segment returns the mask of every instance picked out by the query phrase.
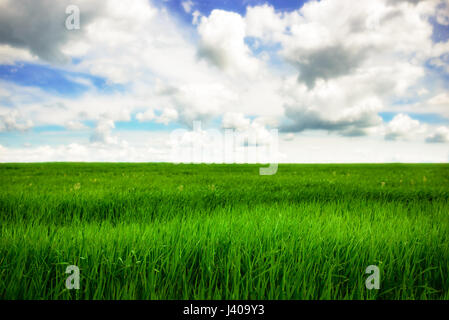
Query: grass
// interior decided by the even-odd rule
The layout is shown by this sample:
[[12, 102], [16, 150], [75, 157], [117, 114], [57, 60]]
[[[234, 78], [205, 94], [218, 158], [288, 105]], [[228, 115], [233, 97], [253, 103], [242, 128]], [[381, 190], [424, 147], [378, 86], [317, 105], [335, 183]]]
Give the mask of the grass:
[[[0, 299], [449, 299], [449, 165], [426, 164], [414, 165], [391, 164], [379, 165], [281, 165], [275, 176], [258, 176], [258, 165], [99, 164], [53, 163], [49, 164], [0, 164]], [[67, 265], [77, 265], [81, 271], [80, 290], [66, 290]], [[365, 268], [376, 264], [380, 269], [380, 290], [367, 290]]]

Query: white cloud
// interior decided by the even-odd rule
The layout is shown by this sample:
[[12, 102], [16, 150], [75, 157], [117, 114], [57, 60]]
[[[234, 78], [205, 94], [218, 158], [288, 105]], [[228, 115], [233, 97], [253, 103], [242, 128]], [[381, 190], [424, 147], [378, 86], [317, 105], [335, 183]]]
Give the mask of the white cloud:
[[286, 141], [291, 141], [295, 139], [295, 134], [291, 133], [287, 133], [289, 134], [285, 134], [283, 137], [283, 140]]
[[186, 13], [190, 13], [191, 12], [194, 5], [194, 3], [190, 0], [186, 0], [188, 1], [182, 1], [181, 4], [183, 8]]
[[[70, 144], [53, 146], [49, 145], [34, 146], [23, 148], [15, 148], [0, 146], [0, 162], [35, 162], [50, 161], [101, 162], [105, 161], [110, 162], [155, 162], [168, 161], [169, 148], [166, 144], [161, 143], [156, 146], [149, 143], [145, 143], [141, 145], [136, 145], [130, 146], [125, 143], [119, 144], [111, 144], [91, 143], [87, 144], [73, 143], [68, 143]], [[146, 138], [149, 140], [153, 137], [153, 141], [160, 138], [156, 136]], [[142, 132], [133, 138], [142, 137]]]
[[33, 127], [33, 121], [29, 119], [25, 120], [22, 115], [21, 115], [15, 110], [2, 114], [0, 114], [0, 132], [19, 131], [24, 131], [29, 129]]
[[106, 117], [105, 117], [101, 119], [100, 119], [97, 124], [93, 132], [90, 137], [90, 142], [95, 144], [116, 145], [120, 142], [119, 141], [117, 137], [112, 135], [112, 131], [115, 127], [114, 121], [111, 120]]
[[316, 129], [337, 132], [343, 135], [351, 136], [368, 134], [370, 128], [376, 127], [381, 124], [381, 119], [377, 113], [383, 109], [383, 102], [373, 93], [365, 90], [364, 81], [359, 81], [357, 85], [353, 85], [352, 90], [348, 91], [348, 83], [355, 81], [352, 79], [342, 79], [318, 83], [313, 89], [309, 89], [304, 85], [297, 84], [296, 79], [291, 79], [289, 83], [284, 89], [290, 97], [285, 107], [286, 118], [281, 128], [284, 132], [300, 132], [306, 130]]
[[222, 123], [222, 127], [225, 128], [234, 128], [240, 130], [245, 130], [250, 126], [251, 122], [251, 120], [245, 117], [244, 114], [240, 113], [232, 112], [228, 112], [223, 116]]
[[[117, 136], [114, 122], [129, 121], [135, 113], [137, 121], [151, 121], [168, 124], [174, 121], [191, 127], [193, 120], [207, 121], [223, 118], [223, 126], [255, 132], [266, 137], [267, 127], [279, 126], [286, 133], [284, 141], [297, 143], [298, 139], [312, 130], [324, 131], [356, 139], [360, 136], [403, 140], [424, 139], [425, 126], [402, 113], [385, 126], [378, 114], [382, 111], [437, 113], [448, 116], [449, 96], [430, 81], [424, 81], [427, 62], [447, 69], [443, 55], [449, 53], [449, 42], [432, 43], [432, 27], [428, 18], [436, 13], [436, 20], [445, 22], [444, 11], [437, 1], [309, 1], [300, 10], [281, 12], [268, 5], [249, 7], [245, 16], [222, 10], [213, 10], [209, 16], [202, 16], [191, 1], [183, 1], [183, 8], [192, 15], [192, 26], [178, 21], [164, 8], [157, 8], [145, 0], [135, 0], [129, 3], [118, 0], [102, 1], [78, 1], [83, 12], [81, 31], [69, 34], [65, 28], [58, 29], [55, 22], [65, 18], [63, 1], [55, 5], [47, 1], [0, 1], [6, 9], [0, 15], [0, 33], [0, 63], [12, 64], [19, 60], [39, 63], [43, 61], [64, 62], [71, 58], [79, 58], [80, 63], [64, 65], [65, 70], [91, 74], [105, 78], [108, 85], [123, 84], [124, 89], [111, 93], [102, 92], [85, 79], [73, 77], [69, 79], [87, 85], [89, 90], [77, 97], [60, 97], [36, 88], [24, 87], [2, 80], [0, 91], [0, 131], [23, 130], [34, 125], [62, 125], [71, 130], [86, 130], [83, 121], [97, 121], [89, 145], [35, 150], [37, 154], [46, 150], [57, 157], [65, 150], [91, 151], [92, 145], [119, 150], [124, 141]], [[29, 23], [38, 31], [28, 30], [23, 22], [34, 12], [47, 12]], [[428, 99], [396, 107], [392, 102], [411, 98]], [[437, 130], [427, 137], [439, 141], [444, 133]], [[18, 10], [23, 3], [28, 5], [25, 11]], [[7, 33], [10, 29], [16, 30], [15, 34]], [[11, 109], [18, 113], [11, 117]]]
[[244, 41], [246, 27], [244, 18], [236, 13], [219, 10], [213, 10], [208, 17], [202, 17], [198, 28], [198, 32], [201, 38], [200, 50], [199, 54], [221, 69], [232, 74], [239, 74], [254, 75], [258, 70], [261, 64], [251, 54], [250, 50]]
[[[388, 109], [392, 100], [404, 97], [425, 75], [424, 63], [429, 58], [449, 51], [445, 46], [434, 46], [431, 39], [432, 27], [427, 20], [436, 4], [431, 1], [423, 1], [417, 4], [405, 2], [371, 1], [309, 1], [300, 10], [289, 13], [277, 13], [272, 7], [267, 5], [248, 8], [245, 19], [248, 35], [259, 38], [266, 43], [279, 43], [281, 47], [279, 53], [298, 70], [298, 85], [289, 80], [284, 81], [282, 87], [286, 120], [282, 127], [284, 131], [301, 131], [309, 129], [323, 129], [329, 131], [335, 131], [343, 135], [354, 136], [381, 132], [379, 112]], [[266, 91], [258, 90], [262, 94]]]
[[432, 58], [429, 62], [429, 64], [438, 68], [439, 68], [449, 74], [449, 64], [444, 61], [441, 57], [434, 57], [436, 58]]
[[252, 7], [248, 7], [245, 18], [246, 26], [246, 36], [256, 37], [260, 38], [267, 42], [275, 42], [283, 39], [285, 30], [288, 22], [284, 19], [280, 13], [276, 13], [273, 7], [266, 4], [260, 6]]
[[156, 117], [153, 110], [151, 109], [149, 109], [144, 112], [139, 112], [141, 113], [136, 114], [136, 119], [141, 122], [150, 121], [154, 120]]
[[445, 92], [448, 91], [444, 88], [433, 88], [431, 93], [430, 91], [425, 93], [423, 99], [407, 104], [402, 104], [394, 106], [389, 106], [388, 111], [393, 112], [413, 113], [420, 114], [433, 114], [442, 118], [449, 118], [449, 95]]
[[402, 140], [390, 141], [386, 141], [379, 137], [354, 137], [348, 138], [344, 137], [332, 136], [316, 132], [312, 132], [303, 135], [299, 135], [292, 141], [280, 140], [279, 150], [286, 155], [283, 162], [316, 163], [388, 163], [395, 162], [418, 163], [427, 163], [438, 162], [447, 163], [449, 154], [448, 149], [437, 143], [426, 143], [423, 141], [406, 141]]
[[[372, 137], [357, 137], [349, 139], [344, 137], [324, 135], [315, 132], [298, 136], [294, 140], [284, 139], [279, 140], [279, 151], [286, 156], [278, 160], [283, 162], [318, 163], [343, 163], [347, 162], [368, 163], [391, 162], [447, 162], [448, 156], [447, 148], [443, 148], [440, 143], [428, 143], [416, 141], [390, 141], [386, 144], [383, 139]], [[24, 147], [9, 147], [0, 145], [0, 162], [30, 162], [53, 161], [90, 161], [131, 162], [172, 161], [171, 154], [170, 137], [169, 133], [164, 134], [159, 132], [137, 131], [122, 131], [117, 134], [121, 140], [129, 141], [128, 146], [116, 145], [103, 145], [91, 143], [84, 144], [80, 143], [70, 143], [63, 145], [47, 145]], [[179, 156], [178, 161], [184, 160]]]
[[137, 113], [136, 115], [136, 119], [140, 122], [144, 122], [153, 121], [158, 123], [162, 123], [166, 125], [173, 122], [177, 121], [179, 116], [178, 112], [175, 109], [171, 108], [166, 108], [168, 109], [163, 109], [162, 113], [158, 116], [156, 115], [152, 109], [149, 109], [144, 112]]
[[431, 143], [445, 143], [449, 142], [449, 128], [444, 126], [441, 126], [436, 129], [434, 133], [430, 135], [426, 138], [426, 142]]
[[87, 129], [87, 126], [86, 126], [79, 121], [75, 121], [71, 120], [65, 123], [65, 127], [70, 130], [82, 130]]
[[405, 140], [409, 139], [415, 135], [421, 133], [425, 132], [425, 126], [421, 124], [418, 120], [412, 119], [407, 115], [403, 114], [398, 114], [386, 125], [385, 136], [385, 140], [396, 140], [401, 139]]
[[382, 72], [382, 68], [391, 66], [392, 61], [404, 62], [407, 57], [418, 59], [425, 56], [432, 48], [431, 34], [432, 28], [425, 18], [427, 6], [415, 6], [403, 3], [392, 6], [382, 1], [360, 1], [356, 2], [343, 0], [338, 2], [332, 1], [308, 2], [300, 11], [299, 22], [290, 27], [291, 35], [281, 39], [283, 47], [282, 52], [286, 59], [299, 69], [299, 81], [303, 81], [311, 88], [319, 78], [327, 80], [347, 75], [360, 73], [375, 68]]
[[15, 61], [23, 61], [32, 62], [37, 60], [37, 58], [31, 53], [27, 50], [26, 49], [16, 48], [9, 45], [1, 45], [0, 43], [0, 64], [14, 64]]
[[442, 107], [447, 108], [449, 107], [449, 95], [446, 91], [446, 93], [442, 93], [435, 96], [430, 99], [429, 98], [428, 104], [432, 106], [438, 106]]
[[440, 24], [445, 26], [449, 26], [449, 4], [445, 1], [441, 1], [437, 8], [436, 13], [436, 21]]
[[[162, 118], [168, 118], [172, 121], [177, 119], [187, 126], [191, 126], [194, 120], [200, 120], [207, 121], [217, 116], [230, 105], [237, 102], [237, 97], [233, 90], [222, 84], [217, 82], [209, 83], [198, 82], [198, 83], [185, 84], [175, 87], [162, 85], [156, 87], [156, 94], [159, 100], [160, 104], [164, 105]], [[166, 109], [167, 115], [164, 114]]]
[[178, 119], [178, 112], [174, 109], [164, 109], [163, 113], [156, 119], [156, 121], [167, 125], [168, 123], [173, 122]]
[[[253, 120], [247, 118], [241, 113], [229, 112], [224, 115], [222, 121], [222, 127], [229, 129], [235, 129], [237, 133], [241, 133], [242, 137], [246, 137], [248, 144], [253, 145], [264, 145], [268, 144], [272, 142], [273, 137], [266, 125], [270, 123], [270, 119], [262, 118], [257, 118]], [[245, 143], [245, 141], [240, 141], [240, 143]]]

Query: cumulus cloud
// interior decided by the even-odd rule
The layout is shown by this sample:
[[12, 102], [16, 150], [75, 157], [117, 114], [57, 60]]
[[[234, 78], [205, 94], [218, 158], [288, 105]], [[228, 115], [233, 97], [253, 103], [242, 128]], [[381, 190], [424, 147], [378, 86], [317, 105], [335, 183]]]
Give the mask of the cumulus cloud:
[[243, 130], [247, 129], [250, 125], [251, 124], [251, 120], [245, 117], [244, 114], [235, 112], [228, 112], [223, 116], [222, 123], [222, 127], [225, 128], [234, 128], [239, 130]]
[[206, 59], [221, 69], [233, 73], [243, 73], [249, 75], [253, 74], [258, 71], [259, 64], [257, 60], [252, 56], [250, 50], [244, 41], [246, 27], [244, 18], [236, 13], [219, 10], [213, 10], [208, 17], [202, 17], [197, 29], [201, 39], [199, 52], [199, 56]]
[[432, 43], [430, 37], [432, 33], [432, 27], [426, 17], [431, 16], [433, 5], [428, 1], [424, 1], [418, 5], [410, 5], [397, 2], [393, 4], [382, 1], [329, 1], [309, 1], [299, 10], [281, 15], [275, 13], [272, 7], [267, 6], [248, 9], [247, 20], [247, 29], [249, 34], [266, 41], [277, 42], [282, 45], [281, 55], [299, 70], [298, 80], [303, 82], [312, 88], [318, 78], [327, 80], [364, 71], [369, 68], [387, 66], [391, 65], [391, 61], [399, 58], [402, 62], [405, 57], [423, 57], [430, 54]]
[[441, 93], [429, 99], [428, 104], [431, 106], [437, 106], [447, 108], [449, 105], [449, 95], [446, 91], [445, 93]]
[[37, 56], [36, 58], [32, 53], [25, 49], [13, 47], [9, 45], [0, 43], [0, 63], [3, 64], [13, 64], [17, 61], [26, 61], [33, 62], [37, 60]]
[[322, 79], [327, 80], [351, 73], [358, 67], [365, 58], [368, 51], [368, 48], [361, 50], [352, 52], [351, 50], [339, 45], [335, 45], [324, 48], [312, 49], [307, 49], [296, 52], [291, 52], [287, 58], [292, 63], [300, 70], [299, 80], [305, 82], [309, 88], [314, 86], [317, 79]]
[[429, 143], [445, 143], [449, 142], [449, 128], [445, 127], [446, 126], [442, 126], [438, 128], [437, 128], [434, 133], [430, 135], [426, 138], [426, 142]]
[[385, 138], [387, 140], [396, 140], [401, 139], [405, 140], [410, 138], [417, 134], [425, 132], [425, 127], [417, 120], [411, 118], [405, 114], [398, 114], [386, 125]]
[[65, 123], [65, 127], [69, 130], [80, 130], [87, 129], [88, 127], [79, 121], [75, 121], [71, 120]]
[[440, 88], [442, 89], [433, 90], [433, 92], [428, 92], [425, 99], [414, 103], [403, 106], [396, 107], [393, 111], [400, 111], [407, 108], [407, 112], [420, 113], [433, 113], [442, 117], [443, 118], [449, 118], [449, 94], [447, 93], [445, 88]]
[[311, 90], [304, 85], [298, 84], [295, 79], [291, 79], [288, 85], [284, 89], [290, 100], [284, 105], [285, 113], [285, 118], [280, 127], [281, 131], [286, 132], [300, 132], [306, 130], [324, 130], [330, 132], [335, 132], [341, 135], [350, 136], [359, 136], [368, 134], [374, 128], [380, 125], [383, 122], [377, 113], [383, 108], [383, 102], [371, 92], [367, 92], [363, 80], [353, 86], [350, 92], [347, 88], [349, 79], [320, 83]]
[[22, 116], [15, 110], [12, 111], [4, 114], [0, 114], [0, 132], [20, 131], [24, 131], [29, 129], [33, 127], [33, 123], [31, 119], [24, 120]]
[[[79, 121], [78, 115], [83, 114], [95, 120], [107, 109], [118, 110], [125, 104], [130, 112], [141, 109], [150, 99], [151, 109], [170, 116], [163, 118], [188, 124], [197, 119], [206, 120], [219, 116], [225, 111], [242, 111], [246, 113], [282, 116], [283, 111], [295, 119], [297, 130], [329, 127], [333, 131], [346, 131], [347, 135], [361, 134], [366, 127], [379, 121], [376, 115], [391, 94], [401, 94], [425, 73], [420, 66], [406, 62], [392, 64], [389, 60], [373, 60], [369, 45], [376, 44], [376, 48], [397, 48], [391, 41], [385, 44], [393, 26], [398, 25], [400, 30], [392, 31], [403, 36], [412, 22], [418, 31], [412, 39], [420, 38], [409, 46], [416, 49], [412, 44], [417, 43], [428, 33], [428, 26], [419, 20], [406, 23], [390, 22], [408, 15], [412, 21], [425, 10], [406, 7], [366, 4], [358, 4], [355, 8], [349, 2], [333, 3], [326, 1], [309, 3], [299, 10], [289, 13], [278, 13], [269, 5], [249, 7], [246, 15], [214, 9], [208, 17], [202, 17], [197, 28], [200, 39], [199, 49], [186, 41], [171, 18], [145, 1], [133, 1], [132, 5], [126, 5], [119, 1], [109, 1], [104, 7], [101, 17], [87, 27], [88, 33], [73, 42], [76, 46], [65, 46], [64, 53], [82, 52], [77, 47], [84, 47], [84, 58], [77, 68], [105, 77], [110, 81], [120, 83], [132, 83], [137, 90], [130, 90], [128, 97], [86, 97], [76, 102], [66, 101], [62, 103], [70, 110], [76, 110], [68, 121]], [[281, 55], [298, 67], [300, 81], [298, 85], [290, 84], [289, 79], [268, 71], [262, 58], [255, 56], [245, 42], [247, 36], [255, 37], [264, 42], [281, 43]], [[137, 119], [141, 121], [156, 120], [149, 111], [139, 112]], [[196, 59], [197, 52], [212, 65], [218, 67], [218, 71]], [[376, 107], [365, 108], [366, 101], [376, 99]], [[67, 113], [55, 111], [51, 116], [64, 118]], [[309, 125], [301, 124], [300, 118], [314, 119]], [[160, 78], [163, 85], [151, 82], [153, 77]], [[251, 81], [240, 79], [241, 75], [252, 76]], [[381, 21], [381, 29], [375, 30], [377, 20]], [[338, 22], [330, 22], [337, 11]], [[343, 28], [336, 28], [334, 23], [341, 24]], [[410, 36], [401, 43], [408, 43]], [[351, 118], [348, 112], [356, 112]], [[323, 80], [327, 81], [325, 85], [319, 83]], [[300, 85], [306, 83], [307, 89]]]
[[[6, 147], [0, 145], [0, 162], [46, 162], [50, 161], [87, 162], [158, 162], [167, 161], [169, 153], [169, 147], [162, 141], [158, 141], [157, 145], [146, 142], [141, 145], [113, 144], [107, 144], [91, 143], [87, 144], [75, 143], [70, 143], [63, 145], [45, 145], [14, 148]], [[160, 140], [160, 137], [156, 136], [147, 139], [150, 140]]]
[[[93, 22], [103, 10], [104, 1], [78, 0], [64, 0], [60, 1], [42, 0], [38, 1], [28, 0], [0, 0], [0, 44], [5, 44], [17, 48], [29, 49], [30, 53], [44, 60], [60, 63], [69, 61], [69, 58], [61, 50], [62, 46], [72, 39], [75, 39], [85, 32], [89, 24]], [[67, 30], [65, 26], [65, 21], [67, 17], [65, 10], [68, 5], [77, 5], [80, 9], [82, 13], [81, 21], [82, 26], [80, 30]]]
[[381, 123], [381, 119], [376, 113], [369, 110], [360, 110], [358, 114], [346, 115], [332, 119], [323, 115], [318, 111], [305, 108], [306, 109], [299, 109], [295, 106], [287, 106], [286, 111], [286, 115], [291, 122], [286, 124], [281, 128], [285, 132], [299, 132], [310, 129], [315, 130], [323, 130], [331, 132], [333, 131], [345, 136], [362, 136], [368, 134], [370, 128], [373, 128]]
[[249, 7], [248, 6], [245, 18], [246, 24], [246, 35], [252, 37], [256, 37], [261, 39], [268, 43], [273, 43], [278, 41], [284, 37], [284, 33], [288, 22], [284, 19], [282, 14], [275, 12], [274, 8], [269, 5], [265, 4], [261, 6]]
[[245, 19], [247, 34], [267, 43], [279, 43], [281, 56], [298, 70], [297, 85], [288, 80], [284, 82], [282, 91], [285, 98], [283, 105], [285, 119], [280, 129], [286, 132], [297, 132], [316, 129], [334, 132], [347, 136], [360, 136], [380, 132], [382, 120], [378, 114], [390, 104], [392, 99], [403, 96], [416, 85], [425, 74], [424, 64], [426, 60], [448, 50], [443, 46], [437, 47], [431, 40], [432, 28], [427, 18], [434, 13], [435, 3], [431, 1], [412, 2], [362, 1], [355, 3], [351, 1], [325, 1], [308, 1], [301, 9], [288, 13], [278, 13], [269, 5], [248, 8]]
[[191, 127], [194, 120], [208, 121], [217, 116], [230, 105], [237, 102], [237, 96], [233, 89], [226, 86], [218, 82], [208, 83], [200, 82], [180, 85], [176, 87], [158, 82], [156, 86], [155, 95], [159, 103], [159, 107], [163, 106], [161, 115], [155, 118], [158, 122], [165, 123], [177, 120], [189, 127]]
[[[444, 90], [435, 87], [436, 81], [424, 81], [428, 64], [447, 69], [445, 57], [449, 52], [449, 42], [433, 43], [430, 16], [434, 16], [438, 23], [445, 25], [445, 7], [433, 0], [417, 1], [328, 1], [310, 1], [298, 10], [280, 12], [269, 5], [249, 6], [244, 14], [215, 9], [207, 16], [202, 16], [191, 1], [182, 2], [183, 9], [193, 17], [192, 25], [180, 22], [166, 10], [146, 0], [70, 1], [81, 8], [81, 31], [67, 31], [64, 26], [66, 1], [0, 0], [0, 63], [23, 61], [60, 63], [77, 57], [77, 63], [64, 66], [69, 70], [104, 78], [108, 85], [120, 84], [122, 89], [112, 92], [102, 92], [90, 84], [87, 91], [77, 97], [56, 96], [41, 89], [16, 85], [3, 80], [0, 89], [0, 131], [25, 130], [33, 125], [63, 125], [69, 130], [87, 130], [83, 123], [90, 121], [96, 123], [85, 151], [90, 152], [92, 147], [119, 149], [123, 142], [113, 128], [116, 121], [128, 121], [134, 116], [139, 121], [150, 121], [167, 124], [175, 122], [191, 127], [194, 120], [212, 123], [221, 118], [223, 127], [242, 131], [249, 130], [265, 137], [269, 127], [279, 127], [286, 141], [293, 141], [312, 130], [322, 130], [342, 136], [358, 137], [376, 135], [380, 140], [387, 139], [401, 141], [420, 137], [426, 127], [404, 114], [414, 108], [414, 112], [432, 112], [448, 116], [449, 98]], [[400, 113], [389, 124], [383, 124], [379, 112], [393, 110]], [[437, 130], [426, 137], [429, 142], [443, 139], [444, 130]], [[394, 101], [424, 99], [407, 105], [396, 106]], [[57, 153], [69, 150], [52, 148], [47, 151]], [[198, 39], [192, 39], [191, 32], [197, 32]], [[10, 115], [11, 109], [17, 111], [17, 115]], [[83, 150], [72, 144], [72, 150]]]
[[154, 120], [156, 117], [153, 110], [151, 109], [149, 109], [144, 112], [140, 112], [136, 114], [136, 119], [141, 122], [150, 121]]
[[90, 138], [90, 142], [93, 143], [112, 145], [115, 145], [119, 143], [118, 138], [112, 135], [112, 131], [115, 127], [114, 121], [111, 121], [113, 120], [106, 118], [102, 118], [104, 119], [99, 120]]
[[162, 114], [156, 119], [156, 121], [167, 125], [168, 123], [173, 122], [178, 119], [178, 112], [174, 109], [164, 109]]
[[442, 0], [438, 6], [437, 5], [436, 16], [436, 21], [440, 24], [445, 26], [449, 26], [449, 5], [447, 2], [443, 1]]
[[272, 134], [267, 128], [267, 124], [270, 123], [269, 119], [263, 118], [256, 118], [252, 120], [248, 118], [246, 118], [244, 114], [236, 112], [229, 112], [224, 114], [222, 121], [222, 127], [228, 129], [235, 129], [237, 133], [240, 133], [243, 138], [237, 143], [252, 145], [263, 145], [270, 144], [274, 138]]

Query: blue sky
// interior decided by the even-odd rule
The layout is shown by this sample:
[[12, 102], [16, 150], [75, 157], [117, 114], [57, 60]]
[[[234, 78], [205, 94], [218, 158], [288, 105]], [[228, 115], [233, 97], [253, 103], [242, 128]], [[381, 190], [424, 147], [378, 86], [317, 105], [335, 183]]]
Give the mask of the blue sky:
[[[269, 4], [279, 11], [292, 11], [301, 8], [306, 1], [279, 0], [277, 1], [255, 0], [224, 0], [220, 1], [208, 0], [202, 0], [198, 1], [191, 1], [195, 4], [192, 7], [193, 10], [197, 10], [207, 16], [215, 9], [219, 9], [229, 11], [236, 12], [242, 15], [246, 14], [246, 8], [265, 4]], [[159, 6], [163, 6], [185, 18], [187, 22], [190, 22], [191, 18], [185, 11], [182, 4], [186, 0], [173, 0], [169, 1], [159, 0], [156, 2]]]
[[[311, 1], [304, 7], [305, 1], [262, 1], [138, 0], [127, 6], [116, 0], [72, 1], [81, 8], [81, 28], [75, 32], [65, 28], [67, 0], [52, 4], [43, 0], [30, 2], [19, 16], [15, 7], [28, 0], [0, 5], [0, 29], [15, 31], [8, 36], [0, 35], [0, 161], [102, 160], [109, 161], [165, 161], [171, 145], [170, 134], [181, 129], [191, 130], [193, 121], [201, 121], [204, 129], [247, 131], [256, 134], [262, 145], [272, 128], [280, 131], [280, 158], [287, 162], [315, 161], [322, 162], [332, 158], [331, 144], [351, 145], [336, 162], [368, 162], [380, 153], [378, 148], [385, 150], [376, 162], [447, 162], [449, 158], [449, 7], [446, 1], [423, 1], [417, 4], [405, 1], [378, 0], [365, 3], [329, 0]], [[416, 147], [427, 151], [417, 156]], [[370, 143], [381, 147], [365, 149]]]
[[101, 92], [110, 93], [117, 90], [120, 91], [124, 90], [123, 86], [107, 83], [107, 79], [93, 75], [77, 72], [72, 72], [54, 67], [49, 65], [34, 64], [26, 63], [18, 61], [15, 65], [0, 65], [0, 80], [8, 81], [21, 86], [36, 87], [53, 94], [65, 96], [74, 98], [86, 92], [92, 87]]

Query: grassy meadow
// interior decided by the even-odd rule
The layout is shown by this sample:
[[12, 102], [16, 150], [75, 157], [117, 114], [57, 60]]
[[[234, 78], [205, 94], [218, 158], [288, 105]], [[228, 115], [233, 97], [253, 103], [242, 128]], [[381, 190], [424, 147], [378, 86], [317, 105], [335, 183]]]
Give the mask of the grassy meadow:
[[[67, 163], [0, 164], [0, 299], [449, 299], [449, 164], [313, 165], [280, 165], [275, 176], [259, 176], [259, 165], [210, 165]], [[80, 269], [80, 290], [67, 290], [65, 286], [67, 265], [77, 265]], [[376, 264], [380, 269], [380, 290], [367, 290], [365, 268]]]

